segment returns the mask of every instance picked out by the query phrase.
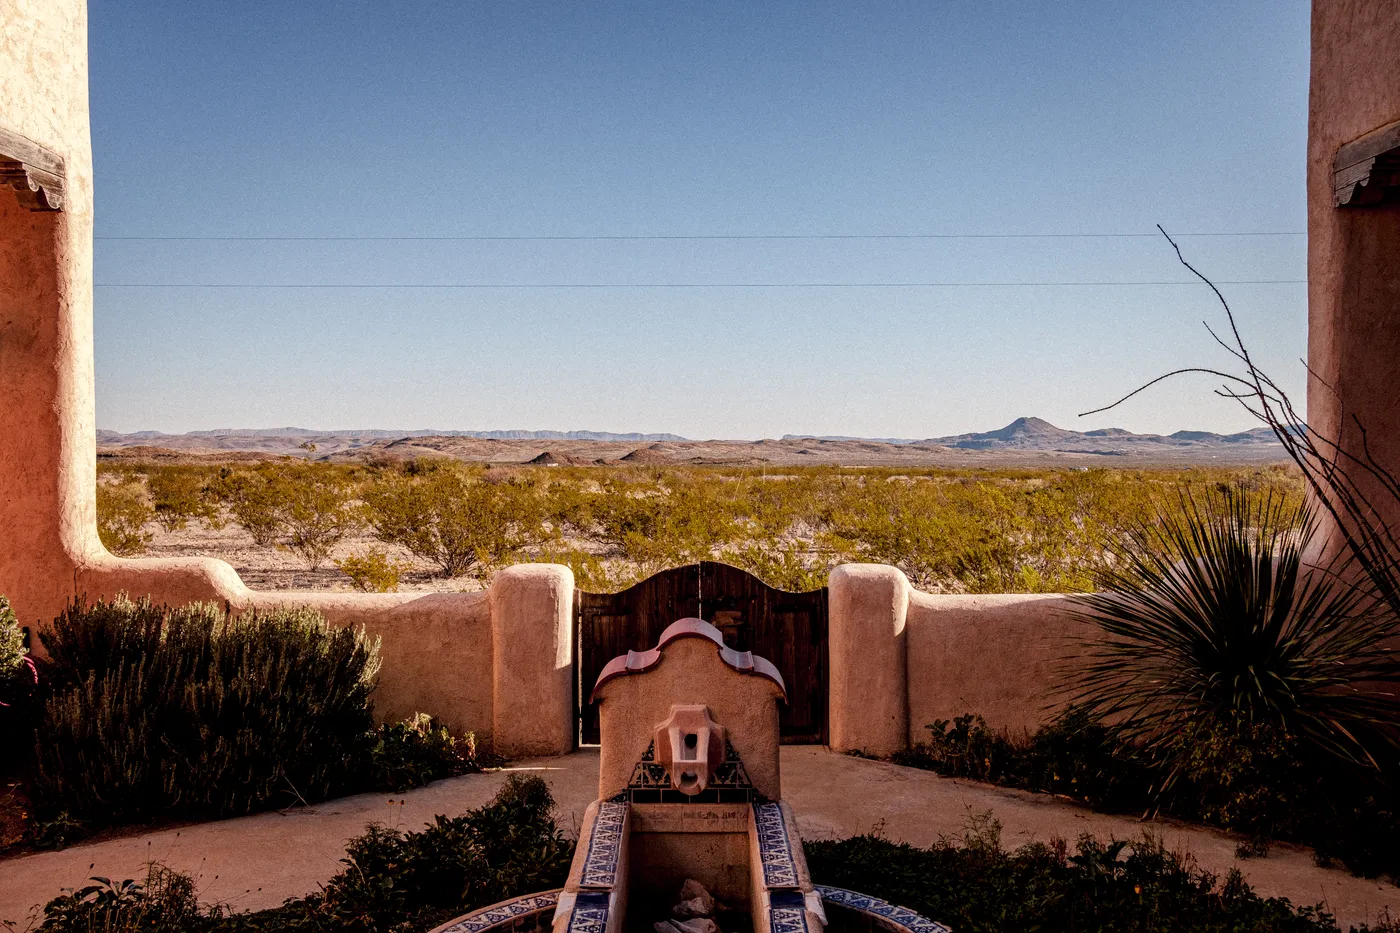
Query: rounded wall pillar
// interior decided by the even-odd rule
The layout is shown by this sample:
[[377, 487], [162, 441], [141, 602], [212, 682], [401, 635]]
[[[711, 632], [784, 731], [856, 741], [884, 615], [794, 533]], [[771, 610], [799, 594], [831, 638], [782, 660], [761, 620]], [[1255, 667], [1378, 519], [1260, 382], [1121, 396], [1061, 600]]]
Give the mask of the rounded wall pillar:
[[574, 703], [573, 639], [572, 617], [574, 585], [572, 570], [562, 565], [526, 564], [509, 567], [496, 574], [490, 587], [492, 670], [482, 674], [493, 678], [493, 720], [492, 743], [495, 753], [510, 758], [562, 754], [574, 750], [576, 734]]
[[910, 589], [906, 576], [895, 567], [873, 564], [850, 564], [837, 567], [829, 577], [829, 745], [834, 752], [856, 751], [887, 757], [906, 748], [909, 730], [906, 618]]

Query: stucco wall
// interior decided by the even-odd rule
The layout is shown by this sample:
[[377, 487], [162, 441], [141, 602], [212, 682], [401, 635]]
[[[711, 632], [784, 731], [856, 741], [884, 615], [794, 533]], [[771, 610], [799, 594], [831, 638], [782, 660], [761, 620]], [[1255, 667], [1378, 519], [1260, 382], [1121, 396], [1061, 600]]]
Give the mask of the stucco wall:
[[[1353, 415], [1365, 426], [1373, 455], [1391, 471], [1400, 471], [1400, 306], [1400, 206], [1335, 208], [1332, 163], [1339, 147], [1400, 118], [1400, 2], [1382, 0], [1315, 0], [1313, 5], [1311, 78], [1307, 164], [1309, 319], [1309, 363], [1315, 376], [1309, 382], [1307, 412], [1309, 424], [1330, 439], [1340, 436], [1346, 449], [1361, 456], [1361, 439]], [[1400, 503], [1389, 502], [1385, 519], [1400, 521]]]
[[968, 712], [982, 714], [992, 727], [1022, 736], [1048, 721], [1068, 702], [1061, 690], [1086, 627], [1065, 614], [1071, 597], [1063, 595], [933, 595], [915, 591], [910, 596], [906, 617], [910, 742], [926, 740], [925, 726], [937, 719], [950, 719]]

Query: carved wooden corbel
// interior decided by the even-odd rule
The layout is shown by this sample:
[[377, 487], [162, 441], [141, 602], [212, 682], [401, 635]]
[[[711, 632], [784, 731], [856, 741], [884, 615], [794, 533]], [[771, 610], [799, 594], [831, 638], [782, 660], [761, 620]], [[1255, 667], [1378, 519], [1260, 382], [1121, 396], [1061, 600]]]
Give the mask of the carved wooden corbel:
[[16, 190], [21, 205], [33, 211], [57, 211], [63, 208], [65, 188], [65, 168], [63, 158], [17, 133], [0, 127], [0, 183]]
[[1334, 184], [1335, 204], [1339, 207], [1360, 207], [1387, 204], [1400, 204], [1400, 120], [1380, 128], [1339, 148], [1334, 163]]

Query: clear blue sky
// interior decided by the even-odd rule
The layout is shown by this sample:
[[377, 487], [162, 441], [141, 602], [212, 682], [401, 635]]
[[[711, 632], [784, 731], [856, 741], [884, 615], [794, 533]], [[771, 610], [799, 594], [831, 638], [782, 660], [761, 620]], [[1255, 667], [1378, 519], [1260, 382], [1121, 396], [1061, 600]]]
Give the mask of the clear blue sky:
[[[1182, 378], [1102, 417], [1075, 417], [1171, 367], [1226, 363], [1199, 322], [1221, 318], [1205, 287], [732, 288], [736, 283], [1155, 282], [1187, 279], [1165, 242], [1150, 238], [785, 240], [139, 240], [120, 237], [453, 237], [1084, 233], [1303, 231], [1308, 37], [1307, 0], [847, 3], [222, 2], [90, 0], [92, 119], [97, 190], [96, 315], [99, 426], [119, 430], [274, 426], [669, 431], [700, 438], [810, 433], [918, 437], [994, 428], [1025, 414], [1070, 428], [1240, 430], [1254, 425], [1203, 378]], [[1306, 313], [1302, 284], [1226, 285], [1252, 350], [1301, 400]], [[1182, 238], [1187, 255], [1220, 280], [1303, 279], [1305, 236]], [[155, 285], [706, 284], [704, 288], [149, 288]]]

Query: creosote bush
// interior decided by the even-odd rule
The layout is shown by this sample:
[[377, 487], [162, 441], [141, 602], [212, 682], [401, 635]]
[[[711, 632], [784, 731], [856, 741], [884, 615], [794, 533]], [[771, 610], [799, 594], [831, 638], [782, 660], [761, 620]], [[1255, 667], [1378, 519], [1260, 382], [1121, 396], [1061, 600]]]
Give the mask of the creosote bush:
[[408, 569], [406, 565], [392, 559], [383, 548], [370, 548], [336, 561], [336, 566], [350, 578], [356, 589], [365, 592], [396, 592], [400, 584], [402, 574]]
[[[831, 567], [850, 561], [881, 561], [900, 567], [919, 588], [935, 592], [1058, 592], [1090, 590], [1111, 557], [1110, 543], [1159, 509], [1176, 510], [1178, 486], [1200, 489], [1219, 482], [1241, 482], [1297, 501], [1303, 487], [1297, 471], [1281, 468], [1125, 470], [1119, 469], [971, 470], [813, 467], [641, 466], [580, 467], [474, 466], [444, 458], [348, 464], [288, 459], [250, 465], [214, 467], [103, 463], [103, 481], [148, 482], [154, 491], [161, 471], [185, 470], [204, 478], [203, 495], [264, 547], [301, 545], [287, 523], [289, 503], [299, 497], [309, 503], [307, 561], [315, 561], [322, 528], [338, 533], [340, 509], [360, 513], [373, 536], [384, 545], [401, 546], [448, 578], [471, 575], [485, 581], [498, 566], [515, 561], [548, 561], [569, 564], [582, 586], [592, 592], [617, 591], [661, 570], [701, 560], [719, 560], [747, 569], [777, 588], [800, 591], [823, 586]], [[341, 491], [317, 505], [312, 491], [319, 483]]]
[[137, 479], [117, 477], [114, 481], [99, 482], [96, 491], [96, 511], [99, 536], [104, 546], [115, 555], [130, 556], [143, 553], [153, 536], [144, 528], [157, 516], [149, 501], [144, 485]]
[[438, 464], [414, 474], [391, 477], [369, 488], [365, 494], [369, 520], [378, 538], [386, 543], [401, 545], [415, 555], [435, 563], [446, 577], [457, 577], [470, 572], [487, 573], [515, 559], [527, 545], [540, 541], [541, 510], [534, 487], [523, 481], [488, 482], [480, 473], [450, 464]]

